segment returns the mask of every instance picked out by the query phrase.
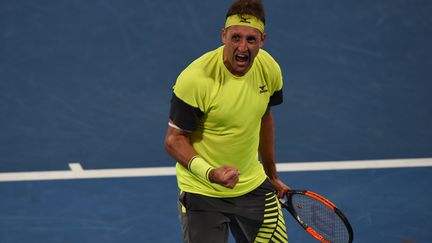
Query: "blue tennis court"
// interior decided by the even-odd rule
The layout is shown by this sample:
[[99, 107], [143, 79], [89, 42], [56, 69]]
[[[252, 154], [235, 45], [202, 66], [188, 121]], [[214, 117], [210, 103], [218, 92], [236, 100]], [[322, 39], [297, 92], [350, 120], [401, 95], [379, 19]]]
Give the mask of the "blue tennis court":
[[[174, 162], [163, 150], [172, 86], [179, 72], [200, 55], [221, 45], [220, 31], [224, 23], [225, 12], [231, 1], [173, 1], [48, 0], [39, 2], [23, 1], [0, 1], [0, 243], [151, 242], [182, 242], [182, 237], [177, 212], [177, 190], [175, 177], [171, 172]], [[279, 174], [291, 188], [306, 188], [327, 196], [343, 210], [353, 226], [356, 242], [373, 243], [431, 243], [432, 191], [432, 47], [432, 2], [427, 0], [361, 1], [273, 0], [266, 2], [268, 39], [264, 48], [278, 60], [284, 73], [284, 104], [273, 109], [276, 123], [276, 155], [281, 165], [295, 165]], [[286, 220], [290, 243], [315, 243], [286, 212]], [[325, 165], [326, 161], [332, 166], [308, 170], [295, 167], [305, 162], [308, 166]], [[407, 160], [408, 167], [399, 165], [399, 160]], [[368, 165], [377, 160], [376, 166], [357, 166]]]

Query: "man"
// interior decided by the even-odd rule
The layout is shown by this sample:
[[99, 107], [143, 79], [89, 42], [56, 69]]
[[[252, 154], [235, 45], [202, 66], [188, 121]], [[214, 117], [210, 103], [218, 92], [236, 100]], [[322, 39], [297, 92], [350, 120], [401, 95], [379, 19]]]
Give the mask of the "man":
[[222, 41], [224, 45], [203, 55], [187, 67], [179, 76], [174, 86], [165, 145], [167, 152], [177, 161], [176, 170], [180, 194], [180, 220], [182, 224], [185, 242], [201, 243], [206, 242], [227, 242], [229, 228], [237, 242], [287, 242], [286, 230], [278, 198], [283, 197], [290, 188], [278, 178], [275, 167], [273, 118], [269, 107], [282, 103], [282, 74], [278, 64], [269, 54], [262, 49], [266, 36], [264, 31], [265, 15], [261, 1], [237, 0], [228, 11], [225, 27], [222, 31]]

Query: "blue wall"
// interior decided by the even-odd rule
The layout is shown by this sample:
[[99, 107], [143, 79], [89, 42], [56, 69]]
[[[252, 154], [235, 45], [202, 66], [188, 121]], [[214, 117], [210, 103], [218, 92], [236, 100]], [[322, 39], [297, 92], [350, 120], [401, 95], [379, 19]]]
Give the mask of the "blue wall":
[[[172, 85], [180, 71], [199, 55], [220, 45], [220, 30], [224, 23], [225, 12], [231, 1], [169, 0], [165, 1], [47, 0], [43, 1], [0, 1], [0, 171], [64, 169], [71, 160], [81, 162], [85, 168], [164, 166], [173, 165], [173, 161], [166, 155], [162, 145], [166, 127]], [[432, 31], [432, 2], [427, 0], [322, 1], [314, 0], [291, 1], [273, 0], [266, 2], [268, 39], [265, 47], [281, 64], [285, 80], [285, 104], [274, 108], [277, 130], [277, 156], [280, 161], [304, 161], [428, 157], [432, 156], [432, 59], [431, 55]]]

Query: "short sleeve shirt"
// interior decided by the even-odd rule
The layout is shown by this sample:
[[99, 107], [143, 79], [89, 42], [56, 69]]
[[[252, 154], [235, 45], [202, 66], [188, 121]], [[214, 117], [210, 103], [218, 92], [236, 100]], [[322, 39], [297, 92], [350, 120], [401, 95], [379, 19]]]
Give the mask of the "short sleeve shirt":
[[215, 197], [233, 197], [243, 195], [258, 187], [266, 178], [263, 167], [258, 158], [259, 135], [262, 118], [269, 106], [282, 104], [282, 73], [280, 67], [270, 54], [261, 49], [257, 55], [250, 70], [243, 76], [237, 77], [230, 73], [223, 62], [223, 46], [205, 54], [189, 65], [179, 76], [173, 89], [173, 97], [170, 114], [170, 118], [176, 126], [191, 133], [191, 144], [198, 154], [215, 168], [223, 166], [233, 166], [240, 170], [239, 181], [235, 188], [231, 189], [200, 179], [178, 163], [176, 167], [177, 180], [180, 190]]

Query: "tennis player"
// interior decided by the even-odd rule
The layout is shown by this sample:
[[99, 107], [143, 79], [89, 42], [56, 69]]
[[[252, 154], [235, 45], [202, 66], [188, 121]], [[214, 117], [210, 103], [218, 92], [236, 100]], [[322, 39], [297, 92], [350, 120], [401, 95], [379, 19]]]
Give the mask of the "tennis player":
[[168, 127], [165, 142], [166, 151], [177, 161], [176, 170], [178, 185], [180, 190], [179, 199], [180, 220], [183, 228], [184, 242], [201, 243], [218, 242], [227, 242], [229, 229], [237, 242], [287, 242], [286, 228], [278, 198], [286, 194], [290, 188], [279, 179], [276, 171], [274, 151], [274, 132], [273, 119], [270, 107], [282, 104], [282, 74], [279, 66], [269, 53], [261, 49], [266, 39], [265, 26], [265, 14], [262, 2], [255, 0], [236, 0], [227, 11], [225, 26], [222, 31], [222, 46], [203, 55], [190, 64], [178, 77], [173, 89]]

